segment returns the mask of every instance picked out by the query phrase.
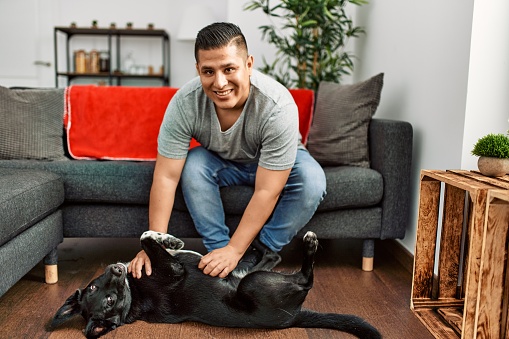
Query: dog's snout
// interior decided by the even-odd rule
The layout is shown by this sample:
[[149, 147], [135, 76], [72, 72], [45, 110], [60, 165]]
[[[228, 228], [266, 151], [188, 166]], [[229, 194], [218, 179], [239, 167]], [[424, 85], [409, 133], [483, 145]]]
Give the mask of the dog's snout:
[[121, 266], [117, 264], [118, 265], [112, 265], [111, 269], [112, 273], [116, 275], [117, 276], [121, 276], [123, 271]]

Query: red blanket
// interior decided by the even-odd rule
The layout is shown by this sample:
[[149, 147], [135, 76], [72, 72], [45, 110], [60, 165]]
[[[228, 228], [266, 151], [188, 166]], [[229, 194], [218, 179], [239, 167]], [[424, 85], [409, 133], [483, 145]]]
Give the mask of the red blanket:
[[[155, 160], [157, 155], [157, 138], [162, 120], [167, 106], [170, 100], [176, 92], [178, 88], [160, 87], [131, 87], [113, 86], [108, 87], [83, 85], [67, 87], [65, 94], [66, 107], [64, 119], [64, 125], [67, 131], [67, 140], [69, 152], [74, 159], [137, 160]], [[314, 98], [314, 92], [310, 90], [290, 90], [298, 106], [300, 129], [304, 142], [306, 141], [312, 117]], [[200, 145], [193, 139], [190, 146]]]
[[293, 97], [298, 107], [299, 115], [299, 130], [301, 134], [302, 138], [302, 142], [304, 145], [307, 143], [307, 139], [312, 120], [314, 109], [314, 99], [315, 95], [313, 90], [305, 89], [291, 89], [289, 90]]
[[67, 132], [68, 148], [72, 157], [78, 159], [150, 160], [155, 160], [157, 153], [157, 139], [159, 128], [169, 101], [176, 92], [177, 88], [159, 87], [131, 87], [71, 86], [66, 89], [66, 111], [64, 122]]

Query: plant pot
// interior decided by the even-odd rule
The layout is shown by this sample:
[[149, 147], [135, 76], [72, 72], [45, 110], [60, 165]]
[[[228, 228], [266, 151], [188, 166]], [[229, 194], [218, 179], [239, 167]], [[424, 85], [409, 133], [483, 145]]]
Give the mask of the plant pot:
[[509, 172], [509, 159], [505, 158], [485, 157], [481, 156], [478, 160], [478, 167], [480, 172], [484, 175], [494, 177], [498, 177], [503, 176]]

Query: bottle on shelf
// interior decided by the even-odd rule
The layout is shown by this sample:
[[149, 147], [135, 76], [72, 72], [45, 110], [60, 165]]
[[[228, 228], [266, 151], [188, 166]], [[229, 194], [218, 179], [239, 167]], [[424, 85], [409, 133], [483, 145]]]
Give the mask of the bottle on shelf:
[[99, 55], [99, 59], [100, 67], [99, 65], [100, 72], [106, 72], [106, 73], [110, 71], [110, 59], [109, 52], [107, 51], [101, 51]]
[[86, 72], [86, 54], [84, 50], [80, 49], [81, 50], [76, 50], [74, 53], [74, 72], [77, 73], [81, 74]]
[[99, 73], [100, 71], [99, 52], [95, 49], [90, 52], [90, 67], [89, 72], [92, 73]]
[[135, 67], [135, 61], [132, 55], [132, 52], [129, 52], [125, 58], [123, 62], [123, 67], [122, 72], [125, 74], [131, 74], [133, 71]]

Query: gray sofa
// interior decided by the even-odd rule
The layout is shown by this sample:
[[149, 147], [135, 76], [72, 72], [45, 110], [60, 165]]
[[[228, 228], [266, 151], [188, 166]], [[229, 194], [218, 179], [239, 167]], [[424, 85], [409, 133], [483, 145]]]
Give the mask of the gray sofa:
[[57, 265], [57, 246], [63, 239], [62, 213], [59, 208], [64, 201], [64, 188], [62, 179], [57, 175], [47, 171], [27, 170], [0, 168], [0, 231], [0, 266], [2, 270], [0, 277], [0, 297], [4, 293], [39, 262], [44, 258], [46, 279], [46, 283], [54, 283], [58, 280]]
[[[368, 271], [372, 269], [374, 253], [374, 240], [404, 238], [409, 212], [410, 172], [412, 153], [412, 126], [406, 122], [373, 118], [370, 123], [368, 137], [370, 161], [370, 168], [351, 166], [324, 166], [327, 182], [327, 194], [314, 216], [298, 236], [311, 229], [322, 239], [355, 238], [363, 240], [363, 269]], [[0, 160], [0, 179], [6, 175], [6, 169], [29, 170], [45, 173], [52, 178], [55, 192], [60, 190], [63, 182], [63, 195], [37, 219], [32, 219], [34, 227], [50, 216], [57, 218], [62, 213], [63, 237], [139, 237], [148, 227], [148, 203], [154, 165], [152, 161], [132, 161], [72, 160], [67, 157], [56, 160], [28, 160], [18, 159]], [[232, 229], [236, 227], [253, 191], [251, 187], [238, 186], [221, 189], [227, 223]], [[169, 232], [178, 237], [198, 237], [179, 189], [169, 225]], [[56, 254], [51, 251], [62, 238], [57, 223], [45, 231], [54, 235], [51, 242], [46, 240], [41, 252]], [[32, 195], [31, 204], [39, 204], [46, 199], [45, 195]], [[19, 266], [4, 259], [2, 266], [9, 266], [14, 270]], [[0, 192], [9, 183], [10, 179], [0, 181]], [[0, 248], [0, 255], [9, 243], [4, 241]], [[24, 269], [19, 271], [18, 277], [28, 271]], [[32, 175], [28, 173], [22, 177], [33, 179]], [[34, 265], [33, 260], [23, 266]], [[2, 225], [1, 232], [7, 232]], [[27, 186], [34, 184], [28, 181]], [[34, 260], [42, 260], [34, 256]], [[25, 243], [29, 240], [19, 240]], [[18, 218], [24, 217], [21, 213]]]

